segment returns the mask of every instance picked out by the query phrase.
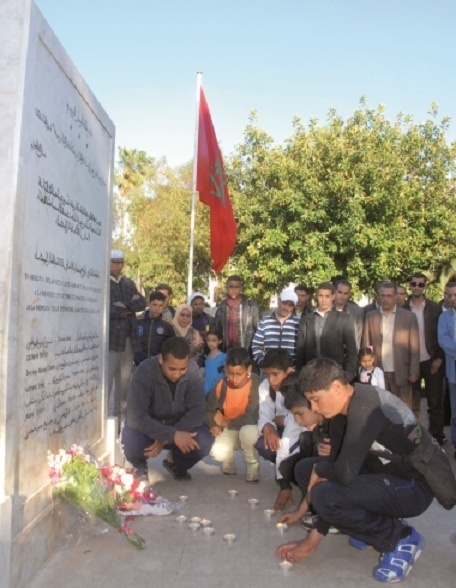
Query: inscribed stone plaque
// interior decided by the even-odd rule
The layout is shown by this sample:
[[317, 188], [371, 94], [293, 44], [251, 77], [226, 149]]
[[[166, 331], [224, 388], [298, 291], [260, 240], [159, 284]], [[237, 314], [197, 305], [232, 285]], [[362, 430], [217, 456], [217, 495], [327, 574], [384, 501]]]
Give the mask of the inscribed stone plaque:
[[[20, 586], [29, 574], [20, 569], [24, 564], [22, 557], [28, 557], [32, 567], [33, 554], [14, 548], [33, 540], [33, 527], [50, 508], [46, 451], [68, 446], [73, 442], [86, 443], [102, 453], [104, 446], [106, 401], [103, 388], [106, 350], [106, 318], [114, 140], [114, 127], [34, 5], [25, 0], [4, 3], [0, 10], [5, 33], [1, 42], [9, 56], [8, 71], [13, 67], [12, 86], [0, 82], [0, 115], [4, 132], [0, 147], [0, 171], [7, 169], [10, 179], [6, 185], [7, 197], [1, 200], [5, 220], [7, 279], [0, 281], [0, 293], [5, 299], [0, 325], [2, 329], [2, 379], [0, 393], [0, 432], [3, 437], [0, 444], [0, 507], [10, 499], [10, 538], [13, 543], [11, 573], [12, 583]], [[37, 554], [37, 560], [49, 554]], [[0, 518], [4, 523], [6, 508]]]

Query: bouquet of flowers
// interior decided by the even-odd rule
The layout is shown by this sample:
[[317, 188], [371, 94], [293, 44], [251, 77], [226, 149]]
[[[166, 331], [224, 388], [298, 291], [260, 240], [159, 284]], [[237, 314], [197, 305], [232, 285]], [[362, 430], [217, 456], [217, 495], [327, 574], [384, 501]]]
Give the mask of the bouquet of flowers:
[[61, 449], [55, 454], [48, 450], [48, 462], [50, 469], [50, 477], [54, 490], [54, 494], [79, 507], [91, 515], [96, 516], [122, 533], [131, 544], [140, 549], [145, 547], [145, 541], [134, 531], [129, 526], [132, 514], [169, 514], [173, 510], [171, 504], [157, 496], [153, 490], [147, 489], [145, 483], [139, 480], [131, 473], [117, 466], [99, 466], [95, 459], [84, 451], [83, 447], [73, 444], [68, 451]]

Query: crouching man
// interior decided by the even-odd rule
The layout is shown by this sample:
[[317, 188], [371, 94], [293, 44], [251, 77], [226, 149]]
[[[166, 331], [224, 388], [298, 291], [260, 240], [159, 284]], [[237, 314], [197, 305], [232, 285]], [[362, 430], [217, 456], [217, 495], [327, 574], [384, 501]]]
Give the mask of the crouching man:
[[162, 465], [178, 480], [190, 479], [189, 469], [209, 453], [214, 439], [209, 430], [203, 423], [205, 406], [203, 382], [197, 364], [189, 359], [189, 346], [183, 338], [172, 337], [163, 343], [161, 355], [144, 360], [138, 367], [133, 376], [127, 398], [127, 421], [122, 432], [122, 443], [126, 459], [136, 468], [139, 476], [147, 475], [147, 459], [158, 456], [163, 449], [168, 449], [168, 455]]
[[[331, 526], [348, 535], [350, 545], [359, 549], [373, 548], [380, 553], [379, 562], [372, 572], [378, 582], [397, 582], [405, 579], [424, 547], [424, 538], [402, 518], [419, 516], [428, 508], [434, 496], [424, 476], [414, 467], [416, 451], [421, 454], [422, 447], [442, 454], [436, 443], [434, 448], [430, 437], [417, 421], [411, 410], [398, 398], [387, 391], [363, 384], [350, 385], [345, 373], [337, 363], [327, 358], [320, 358], [312, 361], [300, 372], [299, 390], [310, 401], [312, 410], [329, 420], [339, 414], [346, 415], [347, 425], [339, 454], [335, 462], [321, 461], [314, 466], [308, 487], [310, 500], [317, 515], [316, 526], [303, 541], [283, 545], [278, 548], [276, 555], [293, 562], [310, 555], [315, 551]], [[443, 459], [447, 461], [446, 457], [432, 456], [436, 460]], [[426, 473], [430, 485], [435, 481]]]

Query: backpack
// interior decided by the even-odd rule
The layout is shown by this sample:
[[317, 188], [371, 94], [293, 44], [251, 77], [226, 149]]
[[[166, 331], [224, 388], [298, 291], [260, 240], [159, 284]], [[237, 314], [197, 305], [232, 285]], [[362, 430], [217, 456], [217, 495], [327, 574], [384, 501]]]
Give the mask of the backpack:
[[445, 509], [450, 510], [456, 505], [456, 479], [446, 454], [434, 438], [430, 435], [428, 431], [422, 428], [422, 437], [421, 441], [412, 454], [404, 458], [404, 461], [409, 463], [424, 476], [426, 481], [437, 500]]

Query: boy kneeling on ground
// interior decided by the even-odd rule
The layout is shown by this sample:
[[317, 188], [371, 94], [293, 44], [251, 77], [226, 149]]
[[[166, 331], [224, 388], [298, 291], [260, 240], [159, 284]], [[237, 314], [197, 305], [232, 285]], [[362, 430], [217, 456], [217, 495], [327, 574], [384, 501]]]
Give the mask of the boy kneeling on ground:
[[205, 421], [215, 439], [211, 454], [216, 460], [222, 462], [221, 468], [224, 475], [236, 474], [235, 451], [240, 448], [243, 453], [246, 466], [246, 482], [256, 482], [259, 478], [259, 458], [258, 451], [254, 446], [258, 437], [258, 430], [259, 380], [258, 376], [252, 373], [251, 359], [247, 350], [241, 347], [235, 347], [228, 351], [226, 361], [226, 377], [219, 381], [209, 394], [207, 402]]
[[259, 393], [260, 399], [258, 429], [260, 436], [256, 444], [260, 456], [276, 465], [276, 480], [281, 488], [274, 504], [274, 510], [282, 510], [289, 501], [292, 505], [292, 487], [290, 481], [284, 478], [280, 471], [280, 466], [284, 459], [299, 450], [299, 445], [300, 434], [308, 429], [297, 424], [293, 416], [287, 409], [285, 405], [285, 392], [297, 379], [297, 375], [293, 368], [293, 361], [291, 355], [285, 349], [270, 349], [265, 356], [262, 368], [267, 378], [260, 383]]

